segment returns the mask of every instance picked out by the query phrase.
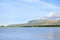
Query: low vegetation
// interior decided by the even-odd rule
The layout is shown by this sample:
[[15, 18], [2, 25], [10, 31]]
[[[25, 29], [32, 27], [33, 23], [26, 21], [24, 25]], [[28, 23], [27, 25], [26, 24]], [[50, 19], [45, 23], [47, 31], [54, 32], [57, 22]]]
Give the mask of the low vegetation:
[[18, 24], [6, 25], [8, 26], [1, 25], [0, 27], [60, 27], [60, 20], [33, 20], [26, 23], [22, 24]]

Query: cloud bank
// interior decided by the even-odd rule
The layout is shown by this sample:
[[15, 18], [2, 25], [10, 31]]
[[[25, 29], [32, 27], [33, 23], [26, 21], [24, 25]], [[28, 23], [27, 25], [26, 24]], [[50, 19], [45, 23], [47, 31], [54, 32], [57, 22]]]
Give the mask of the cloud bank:
[[60, 20], [60, 12], [50, 12], [47, 16], [40, 18], [42, 19], [53, 20]]
[[39, 4], [39, 7], [45, 9], [57, 10], [60, 9], [60, 7], [58, 7], [54, 5], [47, 3], [41, 0], [22, 0], [22, 1], [34, 4], [35, 2], [35, 4]]

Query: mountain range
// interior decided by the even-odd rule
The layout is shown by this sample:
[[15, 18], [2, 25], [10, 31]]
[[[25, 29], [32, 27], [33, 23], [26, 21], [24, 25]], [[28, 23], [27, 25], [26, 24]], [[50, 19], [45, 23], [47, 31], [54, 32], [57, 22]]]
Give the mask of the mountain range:
[[34, 26], [47, 25], [59, 25], [60, 27], [60, 12], [52, 12], [47, 15], [49, 16], [43, 17], [41, 19], [37, 20], [32, 20], [26, 23], [22, 24], [17, 24], [7, 25], [7, 27], [19, 27], [26, 26], [24, 27], [29, 26]]

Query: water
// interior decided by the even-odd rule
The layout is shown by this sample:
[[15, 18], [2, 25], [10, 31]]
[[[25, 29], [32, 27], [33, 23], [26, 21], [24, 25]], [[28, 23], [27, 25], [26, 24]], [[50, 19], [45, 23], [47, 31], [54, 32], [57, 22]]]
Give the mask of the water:
[[56, 38], [56, 35], [60, 33], [60, 28], [56, 27], [58, 28], [54, 28], [50, 27], [51, 28], [47, 27], [49, 28], [0, 28], [0, 40], [60, 40], [60, 39], [56, 39], [59, 37], [57, 36]]

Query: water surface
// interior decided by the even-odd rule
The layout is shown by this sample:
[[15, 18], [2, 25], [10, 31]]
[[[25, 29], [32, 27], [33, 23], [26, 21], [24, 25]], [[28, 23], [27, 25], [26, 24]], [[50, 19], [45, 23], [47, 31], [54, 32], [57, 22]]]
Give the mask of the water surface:
[[[53, 39], [57, 38], [53, 35], [60, 34], [60, 28], [57, 27], [53, 28], [52, 27], [48, 28], [50, 27], [46, 28], [40, 27], [42, 28], [0, 28], [0, 40], [53, 40]], [[60, 40], [60, 39], [56, 39], [59, 40]], [[54, 37], [55, 37], [55, 38], [54, 38]]]

